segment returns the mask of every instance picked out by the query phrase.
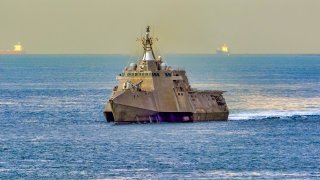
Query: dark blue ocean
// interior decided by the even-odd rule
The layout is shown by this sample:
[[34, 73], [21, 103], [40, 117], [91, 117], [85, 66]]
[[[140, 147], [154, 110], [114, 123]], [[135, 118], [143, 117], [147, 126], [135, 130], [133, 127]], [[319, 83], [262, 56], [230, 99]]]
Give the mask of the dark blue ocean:
[[230, 110], [230, 121], [180, 124], [147, 124], [113, 125], [106, 122], [103, 115], [104, 104], [111, 93], [112, 87], [117, 84], [115, 77], [128, 64], [135, 61], [136, 57], [120, 55], [37, 55], [5, 56], [1, 55], [0, 60], [0, 179], [320, 179], [320, 56], [314, 55], [236, 55], [226, 56], [204, 55], [168, 55], [163, 57], [171, 67], [186, 69], [192, 87], [200, 89], [215, 89], [228, 91], [224, 94]]

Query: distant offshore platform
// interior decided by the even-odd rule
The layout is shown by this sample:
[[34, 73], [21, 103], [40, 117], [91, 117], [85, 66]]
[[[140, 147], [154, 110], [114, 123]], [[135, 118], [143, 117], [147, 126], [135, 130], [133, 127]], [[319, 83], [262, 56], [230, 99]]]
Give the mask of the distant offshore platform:
[[25, 54], [25, 51], [23, 47], [19, 41], [18, 43], [14, 45], [14, 49], [12, 50], [0, 50], [0, 55], [9, 55], [13, 54], [11, 55], [20, 54]]
[[230, 55], [229, 47], [225, 44], [223, 45], [222, 46], [217, 48], [216, 53], [219, 54], [226, 55]]

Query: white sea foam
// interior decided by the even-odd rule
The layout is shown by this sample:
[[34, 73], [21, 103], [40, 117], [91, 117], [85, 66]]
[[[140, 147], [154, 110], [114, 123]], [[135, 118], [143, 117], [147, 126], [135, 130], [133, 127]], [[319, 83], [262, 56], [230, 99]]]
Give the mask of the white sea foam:
[[[102, 174], [105, 175], [112, 175], [112, 178], [107, 177], [102, 179], [145, 179], [145, 178], [150, 179], [174, 179], [179, 177], [183, 177], [183, 179], [239, 179], [257, 178], [270, 179], [297, 179], [314, 178], [316, 179], [320, 177], [320, 172], [296, 172], [274, 171], [244, 171], [240, 172], [234, 171], [213, 171], [203, 172], [205, 171], [197, 172], [178, 172], [166, 171], [159, 173], [146, 172], [136, 172], [133, 174], [117, 174], [120, 176], [116, 176], [113, 174]], [[127, 171], [122, 171], [125, 172]]]
[[2, 168], [0, 168], [0, 172], [5, 172], [10, 171], [10, 169]]
[[211, 176], [217, 178], [215, 179], [224, 178], [238, 178], [255, 177], [272, 178], [301, 178], [312, 177], [316, 178], [320, 177], [320, 173], [318, 172], [312, 172], [314, 173], [306, 172], [287, 172], [267, 171], [246, 171], [242, 172], [226, 171], [210, 171], [212, 172], [207, 172], [202, 175], [205, 176]]
[[7, 102], [1, 101], [0, 100], [0, 105], [16, 105], [18, 103], [14, 102], [10, 102], [6, 101]]

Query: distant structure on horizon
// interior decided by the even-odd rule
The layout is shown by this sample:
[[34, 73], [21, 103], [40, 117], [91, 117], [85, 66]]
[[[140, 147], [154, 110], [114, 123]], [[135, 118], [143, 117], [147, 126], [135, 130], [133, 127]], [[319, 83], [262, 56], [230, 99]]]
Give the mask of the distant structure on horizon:
[[0, 50], [0, 55], [4, 55], [17, 54], [25, 54], [25, 51], [23, 47], [19, 41], [18, 43], [14, 45], [14, 49], [12, 50]]
[[223, 45], [222, 46], [217, 48], [216, 53], [219, 54], [230, 55], [229, 47], [225, 44]]

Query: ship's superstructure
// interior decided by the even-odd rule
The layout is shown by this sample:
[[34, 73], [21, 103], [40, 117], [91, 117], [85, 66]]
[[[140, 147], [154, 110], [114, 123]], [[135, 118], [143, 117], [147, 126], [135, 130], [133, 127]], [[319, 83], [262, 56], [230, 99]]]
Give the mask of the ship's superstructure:
[[4, 55], [9, 54], [23, 54], [25, 53], [25, 49], [24, 51], [23, 47], [19, 41], [18, 43], [14, 45], [14, 49], [12, 50], [0, 50], [0, 54], [6, 54]]
[[160, 56], [156, 58], [152, 48], [153, 39], [150, 35], [150, 29], [148, 25], [146, 32], [145, 37], [141, 39], [144, 50], [142, 58], [136, 63], [132, 63], [117, 77], [118, 85], [113, 88], [112, 94], [106, 104], [104, 114], [108, 122], [123, 123], [129, 123], [133, 122], [144, 123], [175, 122], [188, 122], [218, 120], [227, 120], [229, 113], [227, 105], [222, 95], [224, 91], [210, 90], [197, 90], [190, 87], [185, 70], [176, 70], [170, 67], [164, 62]]

